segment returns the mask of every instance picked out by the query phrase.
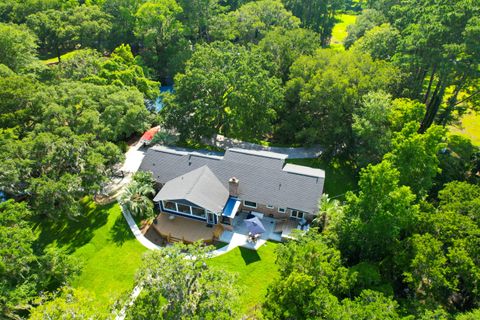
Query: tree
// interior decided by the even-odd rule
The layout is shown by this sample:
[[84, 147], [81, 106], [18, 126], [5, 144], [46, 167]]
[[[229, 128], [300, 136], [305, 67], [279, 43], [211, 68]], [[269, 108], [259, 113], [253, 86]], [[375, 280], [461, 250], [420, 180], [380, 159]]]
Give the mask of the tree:
[[287, 9], [292, 11], [292, 13], [300, 19], [303, 27], [311, 29], [320, 34], [320, 42], [322, 46], [327, 46], [329, 43], [334, 25], [336, 21], [335, 16], [337, 11], [345, 7], [345, 0], [313, 0], [309, 1], [297, 0], [283, 0]]
[[95, 297], [93, 293], [83, 289], [76, 289], [68, 287], [62, 287], [57, 296], [52, 300], [44, 303], [34, 309], [31, 314], [30, 319], [35, 320], [64, 319], [108, 319], [108, 314], [104, 314], [99, 312], [98, 308], [95, 307]]
[[392, 142], [393, 148], [391, 152], [385, 155], [385, 159], [391, 161], [400, 173], [400, 183], [410, 187], [414, 193], [422, 196], [427, 194], [433, 184], [433, 180], [439, 172], [439, 166], [438, 153], [444, 146], [443, 142], [445, 134], [445, 130], [438, 126], [434, 126], [429, 129], [423, 134], [417, 133], [418, 125], [414, 123], [409, 123], [401, 132], [396, 135]]
[[207, 45], [199, 46], [186, 66], [185, 73], [175, 76], [175, 94], [165, 98], [165, 106], [162, 112], [165, 118], [165, 125], [169, 128], [176, 128], [180, 134], [180, 138], [185, 140], [191, 138], [198, 140], [202, 137], [210, 137], [217, 133], [223, 134], [229, 137], [245, 139], [260, 139], [272, 131], [272, 124], [276, 117], [277, 111], [282, 108], [283, 100], [283, 91], [280, 80], [269, 75], [262, 65], [264, 61], [262, 55], [257, 52], [252, 52], [244, 47], [226, 42], [216, 42]]
[[181, 19], [184, 23], [187, 29], [187, 32], [194, 41], [203, 40], [210, 40], [210, 31], [212, 27], [212, 21], [224, 8], [220, 5], [218, 0], [179, 0], [178, 3], [183, 8]]
[[16, 72], [22, 71], [36, 60], [37, 39], [35, 35], [23, 25], [5, 24], [0, 22], [0, 63], [5, 65]]
[[358, 16], [354, 24], [347, 26], [347, 30], [348, 34], [344, 41], [344, 45], [347, 49], [351, 47], [357, 39], [361, 38], [367, 31], [375, 27], [387, 22], [387, 19], [382, 12], [374, 9], [366, 9]]
[[141, 5], [135, 15], [136, 19], [135, 30], [135, 36], [142, 41], [145, 52], [141, 54], [148, 65], [158, 70], [165, 50], [169, 44], [179, 39], [183, 34], [184, 27], [181, 21], [179, 20], [182, 9], [175, 0], [164, 0], [162, 1], [148, 1]]
[[299, 28], [300, 20], [287, 11], [280, 0], [261, 0], [246, 3], [236, 10], [223, 15], [217, 16], [212, 27], [211, 35], [216, 40], [232, 40], [243, 44], [250, 43], [258, 43], [265, 35], [269, 31], [277, 27], [289, 30]]
[[364, 167], [370, 163], [374, 164], [380, 162], [383, 156], [390, 148], [392, 134], [389, 121], [391, 109], [392, 100], [390, 95], [382, 91], [378, 92], [371, 92], [364, 96], [362, 105], [353, 112], [353, 122], [352, 126], [357, 163], [360, 167]]
[[270, 61], [273, 65], [274, 75], [282, 79], [284, 83], [288, 80], [289, 72], [290, 68], [294, 61], [302, 55], [310, 55], [314, 54], [315, 50], [319, 48], [320, 44], [317, 35], [312, 31], [307, 29], [297, 28], [293, 29], [275, 28], [275, 29], [266, 33], [264, 38], [259, 43], [257, 47], [259, 51], [264, 53], [267, 61]]
[[321, 197], [319, 201], [319, 209], [314, 218], [312, 224], [319, 227], [321, 232], [325, 234], [328, 231], [335, 228], [339, 222], [343, 219], [343, 211], [344, 209], [339, 200], [329, 198], [329, 195], [324, 193]]
[[125, 87], [134, 86], [141, 92], [142, 92], [147, 99], [154, 100], [158, 97], [160, 83], [149, 79], [145, 76], [143, 68], [138, 64], [132, 53], [129, 45], [124, 45], [122, 44], [113, 51], [109, 59], [104, 60], [100, 65], [99, 73], [95, 76], [85, 78], [86, 81], [102, 84], [113, 84], [125, 88]]
[[[439, 4], [435, 1], [425, 0], [414, 2], [403, 0], [399, 1], [390, 1], [391, 5], [378, 6], [389, 19], [390, 24], [401, 32], [399, 45], [394, 60], [408, 76], [404, 85], [404, 94], [412, 98], [421, 100], [426, 106], [426, 112], [419, 132], [425, 132], [434, 122], [441, 123], [448, 123], [457, 105], [459, 94], [469, 86], [472, 80], [478, 78], [478, 74], [480, 59], [478, 41], [473, 39], [478, 39], [480, 32], [480, 20], [478, 16], [480, 8], [479, 3], [460, 0]], [[445, 105], [442, 114], [438, 116], [445, 101]], [[452, 86], [454, 90], [446, 90]], [[464, 9], [458, 11], [459, 6]], [[425, 81], [429, 84], [424, 86]]]
[[357, 40], [351, 48], [351, 50], [358, 50], [362, 52], [370, 54], [374, 60], [379, 59], [390, 61], [396, 52], [398, 44], [400, 40], [400, 32], [389, 24], [382, 24], [382, 25], [374, 27], [366, 32], [362, 37]]
[[[354, 280], [348, 272], [347, 268], [343, 267], [340, 252], [336, 249], [327, 245], [321, 235], [316, 232], [309, 232], [305, 235], [299, 236], [297, 240], [286, 242], [277, 248], [277, 259], [276, 263], [279, 269], [280, 279], [286, 279], [293, 274], [305, 274], [311, 277], [315, 287], [322, 287], [326, 289], [334, 295], [339, 296], [347, 293]], [[279, 302], [273, 296], [268, 300], [275, 304]]]
[[382, 293], [371, 290], [364, 290], [360, 295], [353, 300], [346, 299], [342, 301], [342, 309], [340, 317], [337, 319], [360, 319], [358, 320], [385, 319], [395, 320], [404, 319], [399, 315], [399, 311], [398, 303], [389, 297], [385, 297]]
[[352, 153], [352, 112], [359, 107], [362, 97], [369, 92], [383, 90], [387, 92], [393, 91], [396, 81], [396, 69], [388, 63], [383, 61], [373, 61], [371, 57], [365, 54], [356, 54], [350, 51], [340, 52], [328, 49], [317, 50], [313, 56], [302, 56], [291, 66], [290, 79], [286, 85], [286, 96], [287, 106], [279, 118], [283, 119], [276, 132], [276, 137], [283, 142], [294, 142], [308, 144], [321, 144], [325, 149], [325, 155], [332, 155], [342, 153]]
[[104, 0], [102, 6], [102, 10], [111, 16], [111, 21], [112, 25], [111, 32], [109, 36], [109, 48], [112, 49], [122, 44], [133, 46], [136, 48], [136, 39], [134, 33], [136, 19], [135, 15], [141, 2], [134, 0]]
[[141, 183], [145, 181], [141, 180], [131, 182], [125, 189], [119, 199], [120, 204], [126, 208], [130, 212], [135, 216], [142, 217], [151, 217], [155, 215], [154, 210], [153, 201], [147, 196], [152, 195], [156, 192], [151, 185], [147, 183]]
[[234, 277], [224, 270], [214, 270], [207, 265], [208, 253], [211, 247], [205, 247], [198, 243], [191, 245], [178, 244], [159, 250], [148, 252], [143, 258], [143, 262], [136, 276], [136, 285], [142, 287], [142, 293], [127, 310], [127, 319], [149, 319], [153, 318], [172, 319], [231, 319], [237, 317], [236, 302], [238, 298], [238, 291], [234, 284]]
[[442, 189], [444, 184], [454, 181], [475, 181], [475, 154], [480, 150], [473, 145], [470, 139], [459, 135], [449, 134], [447, 136], [446, 147], [440, 151], [438, 156], [441, 173], [435, 178], [434, 189], [438, 190]]
[[447, 278], [447, 271], [446, 267], [447, 259], [444, 254], [442, 248], [442, 243], [428, 234], [422, 235], [415, 235], [410, 239], [414, 257], [411, 262], [410, 271], [404, 273], [405, 277], [405, 281], [412, 284], [412, 288], [417, 295], [419, 299], [425, 300], [429, 303], [435, 303], [435, 300], [439, 299], [438, 293], [443, 290], [449, 289], [451, 286]]
[[78, 262], [58, 249], [53, 249], [43, 252], [37, 250], [35, 244], [36, 236], [28, 220], [32, 214], [24, 203], [18, 203], [11, 200], [0, 204], [0, 305], [2, 317], [17, 319], [31, 308], [38, 296], [42, 291], [47, 293], [63, 283], [68, 283], [70, 277], [79, 271]]
[[83, 46], [101, 49], [105, 44], [105, 40], [111, 29], [110, 16], [101, 11], [99, 7], [82, 5], [78, 7], [65, 10], [48, 10], [39, 12], [28, 16], [27, 25], [35, 32], [39, 39], [40, 48], [44, 55], [55, 54], [60, 62], [62, 53], [72, 50], [78, 45]]
[[360, 261], [380, 261], [392, 255], [399, 241], [412, 231], [415, 222], [417, 218], [419, 207], [413, 204], [416, 197], [407, 186], [398, 186], [401, 178], [400, 172], [389, 162], [384, 160], [376, 166], [369, 165], [361, 171], [359, 185], [360, 191], [356, 194], [351, 193], [347, 194], [347, 204], [345, 210], [345, 218], [339, 230], [340, 248], [347, 259], [354, 264]]
[[440, 209], [444, 211], [452, 211], [464, 215], [468, 217], [480, 225], [480, 186], [466, 182], [454, 181], [453, 182], [447, 183], [438, 195]]

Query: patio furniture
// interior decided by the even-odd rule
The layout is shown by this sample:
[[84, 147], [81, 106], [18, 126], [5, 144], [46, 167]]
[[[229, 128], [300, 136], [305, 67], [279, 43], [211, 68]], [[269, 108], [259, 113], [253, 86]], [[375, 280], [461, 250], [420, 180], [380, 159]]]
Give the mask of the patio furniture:
[[259, 212], [253, 211], [252, 210], [251, 214], [256, 217], [260, 219], [263, 219], [264, 218], [264, 214]]
[[252, 217], [254, 218], [244, 220], [245, 223], [249, 231], [249, 233], [251, 233], [255, 235], [264, 233], [266, 230], [264, 226], [258, 217]]

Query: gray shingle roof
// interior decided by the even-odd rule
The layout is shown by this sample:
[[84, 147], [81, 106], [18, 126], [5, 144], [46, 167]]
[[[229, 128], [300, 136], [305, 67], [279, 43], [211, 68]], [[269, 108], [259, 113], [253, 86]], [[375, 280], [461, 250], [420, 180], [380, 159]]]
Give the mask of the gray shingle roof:
[[261, 204], [294, 209], [312, 213], [317, 211], [318, 201], [323, 191], [325, 174], [323, 170], [288, 164], [284, 166], [286, 155], [264, 151], [255, 151], [239, 149], [228, 149], [223, 157], [216, 155], [207, 155], [196, 152], [190, 152], [174, 150], [162, 147], [152, 147], [147, 152], [139, 170], [151, 171], [158, 182], [164, 184], [171, 180], [206, 165], [228, 191], [228, 180], [232, 177], [239, 178], [239, 197], [243, 200], [253, 201]]
[[162, 188], [159, 193], [155, 196], [154, 201], [169, 200], [186, 200], [194, 204], [211, 211], [221, 213], [229, 197], [229, 192], [206, 165], [184, 174], [167, 182]]

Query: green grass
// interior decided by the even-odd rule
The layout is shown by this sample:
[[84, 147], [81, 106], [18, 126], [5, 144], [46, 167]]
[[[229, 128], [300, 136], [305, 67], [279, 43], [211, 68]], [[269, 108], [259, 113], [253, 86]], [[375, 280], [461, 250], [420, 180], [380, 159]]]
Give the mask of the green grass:
[[327, 193], [331, 197], [341, 196], [338, 198], [343, 199], [343, 195], [348, 191], [352, 191], [356, 189], [358, 180], [353, 168], [347, 164], [341, 162], [337, 160], [333, 160], [328, 163], [321, 159], [318, 158], [314, 159], [287, 159], [287, 163], [302, 165], [325, 170], [325, 180], [324, 193]]
[[[67, 60], [73, 56], [77, 50], [72, 50], [74, 51], [68, 52], [66, 53], [61, 55], [61, 60]], [[56, 57], [49, 58], [51, 59], [42, 60], [43, 63], [47, 65], [55, 63], [58, 63], [58, 57], [54, 56]]]
[[450, 132], [457, 134], [462, 135], [471, 139], [473, 144], [480, 146], [480, 113], [471, 112], [465, 115], [461, 118], [461, 122], [459, 125], [450, 127]]
[[268, 242], [256, 251], [243, 248], [236, 248], [228, 253], [210, 260], [209, 265], [213, 268], [218, 268], [220, 273], [223, 270], [231, 272], [237, 275], [237, 282], [240, 286], [242, 291], [240, 298], [241, 313], [252, 316], [264, 299], [268, 286], [278, 275], [278, 271], [275, 262], [276, 256], [274, 251], [278, 244], [274, 242]]
[[134, 275], [141, 262], [141, 256], [147, 250], [135, 239], [122, 215], [118, 203], [102, 206], [96, 206], [93, 202], [89, 202], [85, 205], [86, 215], [76, 221], [71, 221], [67, 224], [61, 225], [47, 221], [37, 222], [38, 243], [41, 247], [52, 246], [66, 249], [74, 257], [78, 258], [82, 263], [83, 268], [79, 276], [74, 279], [73, 286], [86, 289], [95, 294], [99, 309], [106, 310], [123, 293], [131, 290], [134, 282]]
[[343, 40], [346, 38], [347, 34], [347, 26], [355, 23], [357, 15], [347, 14], [341, 14], [337, 16], [337, 22], [334, 27], [332, 31], [332, 36], [331, 40], [330, 45], [333, 48], [342, 48], [343, 50]]
[[[77, 288], [83, 288], [95, 294], [96, 300], [96, 308], [103, 311], [108, 311], [113, 302], [123, 293], [131, 291], [134, 284], [134, 275], [141, 262], [141, 257], [146, 250], [134, 237], [121, 213], [120, 206], [116, 203], [103, 206], [98, 206], [87, 200], [84, 204], [85, 214], [76, 221], [70, 221], [66, 223], [54, 222], [49, 219], [35, 220], [35, 229], [38, 235], [37, 245], [41, 248], [50, 247], [62, 248], [82, 262], [82, 272], [73, 280], [73, 286]], [[268, 286], [277, 274], [274, 249], [278, 244], [273, 242], [269, 242], [256, 251], [241, 248], [237, 248], [228, 253], [210, 260], [209, 264], [214, 268], [230, 271], [238, 275], [238, 283], [243, 290], [240, 299], [240, 307], [242, 314], [255, 314], [255, 309], [263, 300]], [[225, 243], [218, 243], [216, 247], [223, 247]]]

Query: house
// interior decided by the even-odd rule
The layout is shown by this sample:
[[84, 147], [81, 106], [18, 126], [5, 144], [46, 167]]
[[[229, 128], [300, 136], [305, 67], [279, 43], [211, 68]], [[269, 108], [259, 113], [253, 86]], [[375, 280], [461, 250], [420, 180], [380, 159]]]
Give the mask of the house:
[[210, 226], [219, 225], [230, 231], [240, 212], [252, 214], [262, 218], [269, 218], [273, 221], [291, 221], [295, 223], [309, 221], [318, 209], [318, 203], [323, 191], [325, 174], [323, 170], [286, 163], [287, 155], [264, 151], [256, 151], [233, 148], [227, 150], [224, 155], [167, 148], [157, 146], [149, 148], [139, 169], [145, 171], [151, 171], [160, 188], [154, 199], [159, 210], [172, 216], [179, 216], [198, 221]]

